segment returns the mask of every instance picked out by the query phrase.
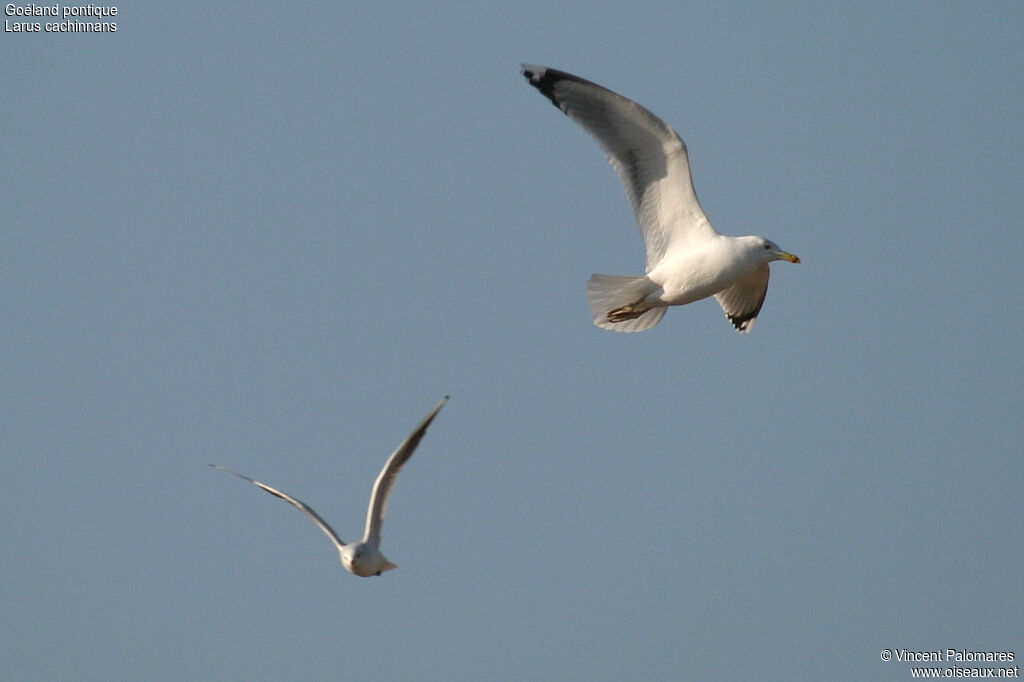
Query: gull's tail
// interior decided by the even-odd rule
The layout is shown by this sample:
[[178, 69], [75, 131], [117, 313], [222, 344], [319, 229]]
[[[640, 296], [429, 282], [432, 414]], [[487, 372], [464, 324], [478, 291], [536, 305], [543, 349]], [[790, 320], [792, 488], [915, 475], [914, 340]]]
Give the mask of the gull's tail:
[[[651, 308], [638, 314], [625, 310], [638, 303], [651, 294], [655, 285], [645, 276], [633, 277], [595, 274], [591, 276], [587, 286], [587, 295], [593, 318], [594, 324], [605, 329], [624, 332], [639, 332], [654, 326], [660, 321], [667, 309], [663, 306]], [[618, 320], [613, 321], [611, 313], [617, 313]]]

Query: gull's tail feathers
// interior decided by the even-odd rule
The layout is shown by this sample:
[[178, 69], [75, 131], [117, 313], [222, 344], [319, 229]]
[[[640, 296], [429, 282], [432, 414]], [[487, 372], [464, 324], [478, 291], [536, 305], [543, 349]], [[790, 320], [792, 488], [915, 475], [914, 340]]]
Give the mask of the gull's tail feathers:
[[638, 303], [652, 293], [655, 286], [646, 276], [635, 277], [594, 274], [589, 280], [587, 286], [587, 297], [595, 325], [605, 329], [623, 332], [636, 332], [643, 331], [657, 324], [665, 314], [666, 308], [662, 306], [651, 308], [633, 317], [613, 321], [610, 317], [610, 313], [626, 308]]

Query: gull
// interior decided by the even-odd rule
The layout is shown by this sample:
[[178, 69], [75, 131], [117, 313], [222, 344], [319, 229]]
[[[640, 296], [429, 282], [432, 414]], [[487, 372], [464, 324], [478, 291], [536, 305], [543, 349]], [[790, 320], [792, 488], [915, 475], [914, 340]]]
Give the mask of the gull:
[[305, 503], [268, 485], [213, 463], [209, 466], [234, 475], [250, 482], [269, 493], [293, 505], [313, 520], [316, 524], [331, 540], [339, 552], [341, 562], [345, 569], [359, 577], [379, 576], [384, 572], [398, 567], [380, 552], [381, 529], [389, 496], [399, 470], [412, 455], [431, 422], [449, 398], [445, 396], [420, 424], [398, 447], [388, 459], [373, 485], [368, 508], [364, 536], [359, 542], [345, 543], [325, 520]]
[[772, 242], [760, 236], [729, 237], [716, 232], [698, 202], [692, 182], [686, 146], [676, 131], [641, 105], [588, 80], [552, 68], [522, 64], [522, 72], [530, 84], [598, 141], [624, 186], [646, 247], [646, 268], [644, 276], [592, 275], [586, 287], [594, 325], [615, 331], [639, 332], [659, 323], [668, 306], [682, 305], [714, 296], [737, 332], [749, 333], [765, 299], [769, 278], [769, 263], [780, 259], [799, 264], [799, 257], [780, 249]]

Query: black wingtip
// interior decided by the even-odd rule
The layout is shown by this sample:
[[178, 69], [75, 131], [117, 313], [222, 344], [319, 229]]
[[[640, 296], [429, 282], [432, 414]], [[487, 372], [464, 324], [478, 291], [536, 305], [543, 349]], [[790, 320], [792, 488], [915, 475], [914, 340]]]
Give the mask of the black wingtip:
[[539, 66], [527, 63], [520, 63], [520, 72], [530, 81], [534, 79], [538, 73], [544, 70], [544, 67]]
[[608, 91], [604, 87], [586, 79], [567, 72], [551, 68], [523, 63], [520, 68], [530, 84], [547, 97], [555, 106], [568, 115], [568, 110], [559, 100], [555, 92], [556, 87], [562, 82], [567, 81], [589, 86], [604, 91]]
[[551, 101], [553, 105], [565, 113], [568, 113], [558, 100], [553, 90], [559, 81], [576, 78], [569, 74], [548, 68], [524, 63], [520, 66], [522, 73], [529, 83]]
[[549, 97], [551, 97], [550, 92], [552, 84], [556, 81], [546, 76], [550, 69], [525, 63], [521, 65], [521, 72], [528, 82]]
[[760, 310], [748, 314], [735, 316], [731, 315], [726, 315], [738, 333], [749, 333], [754, 322]]

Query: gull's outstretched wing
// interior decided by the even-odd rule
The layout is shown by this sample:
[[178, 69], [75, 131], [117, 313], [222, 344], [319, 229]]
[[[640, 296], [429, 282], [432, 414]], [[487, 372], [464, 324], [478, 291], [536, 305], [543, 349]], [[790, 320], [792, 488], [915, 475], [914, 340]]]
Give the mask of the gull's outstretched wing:
[[389, 458], [375, 481], [371, 494], [367, 515], [365, 533], [362, 541], [375, 547], [379, 547], [381, 526], [384, 519], [389, 495], [399, 470], [412, 455], [433, 419], [448, 400], [446, 395], [415, 430], [403, 441]]
[[545, 67], [523, 64], [521, 70], [530, 83], [598, 141], [624, 186], [645, 243], [648, 273], [670, 251], [703, 241], [717, 235], [698, 202], [692, 183], [686, 145], [677, 133], [663, 121], [639, 104], [592, 82], [564, 72]]
[[317, 525], [332, 541], [339, 549], [345, 545], [328, 523], [321, 518], [313, 509], [301, 501], [271, 487], [261, 482], [255, 480], [226, 468], [215, 464], [209, 465], [220, 470], [234, 475], [250, 482], [269, 493], [279, 498], [284, 500], [297, 508], [312, 519]]
[[737, 331], [744, 333], [749, 333], [762, 306], [767, 293], [770, 271], [768, 264], [762, 264], [748, 275], [731, 286], [715, 294], [716, 299]]

